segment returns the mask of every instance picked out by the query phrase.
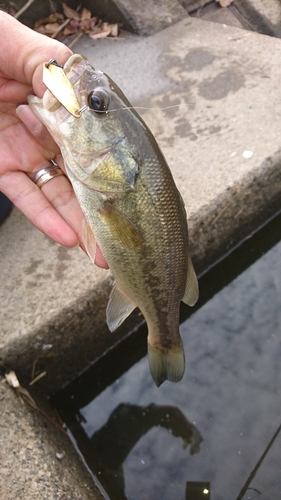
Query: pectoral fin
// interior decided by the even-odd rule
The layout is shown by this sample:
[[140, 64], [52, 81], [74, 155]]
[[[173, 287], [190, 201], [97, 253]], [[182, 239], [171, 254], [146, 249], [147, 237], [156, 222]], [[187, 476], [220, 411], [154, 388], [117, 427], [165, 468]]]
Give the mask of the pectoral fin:
[[83, 230], [82, 232], [83, 242], [85, 246], [88, 255], [94, 264], [95, 263], [96, 247], [96, 240], [92, 230], [86, 220], [84, 218], [83, 223]]
[[186, 305], [193, 306], [197, 302], [199, 295], [198, 282], [193, 266], [190, 256], [188, 256], [188, 271], [187, 275], [186, 286], [184, 296], [182, 300]]
[[103, 210], [100, 210], [99, 212], [110, 231], [113, 238], [117, 240], [122, 246], [128, 250], [141, 251], [143, 247], [143, 239], [138, 229], [130, 220], [125, 214], [120, 211], [110, 202], [106, 202]]
[[136, 178], [139, 168], [139, 163], [135, 160], [137, 159], [126, 152], [122, 155], [122, 146], [120, 145], [121, 152], [109, 152], [101, 157], [103, 158], [96, 167], [94, 171], [91, 175], [91, 182], [98, 187], [99, 192], [122, 194], [134, 190]]
[[115, 283], [111, 291], [107, 307], [106, 314], [106, 319], [109, 330], [112, 331], [116, 330], [131, 313], [136, 307], [119, 289]]

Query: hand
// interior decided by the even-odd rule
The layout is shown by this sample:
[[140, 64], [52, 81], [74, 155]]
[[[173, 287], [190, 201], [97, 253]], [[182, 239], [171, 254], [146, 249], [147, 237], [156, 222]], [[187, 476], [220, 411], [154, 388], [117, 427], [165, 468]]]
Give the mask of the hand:
[[[53, 58], [63, 65], [72, 53], [67, 47], [57, 41], [48, 38], [31, 30], [4, 12], [0, 12], [1, 41], [0, 62], [0, 141], [1, 151], [0, 174], [0, 189], [28, 218], [36, 227], [60, 244], [71, 247], [79, 244], [84, 248], [82, 233], [82, 225], [83, 215], [68, 179], [63, 176], [57, 177], [44, 184], [40, 190], [31, 179], [34, 174], [49, 164], [49, 160], [53, 159], [64, 169], [59, 149], [44, 127], [27, 106], [20, 106], [17, 111], [18, 104], [26, 103], [28, 93], [34, 93], [41, 98], [46, 89], [42, 81], [42, 71], [43, 63]], [[98, 247], [97, 248], [95, 263], [101, 267], [108, 267]]]

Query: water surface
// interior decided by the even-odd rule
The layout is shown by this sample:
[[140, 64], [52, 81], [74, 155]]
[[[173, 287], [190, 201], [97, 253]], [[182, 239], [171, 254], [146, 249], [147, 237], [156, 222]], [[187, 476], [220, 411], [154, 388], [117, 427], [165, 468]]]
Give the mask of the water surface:
[[[113, 500], [209, 500], [276, 500], [281, 497], [281, 379], [280, 375], [281, 357], [281, 243], [276, 244], [225, 287], [223, 282], [253, 261], [280, 237], [280, 219], [246, 244], [243, 251], [211, 271], [211, 281], [204, 277], [200, 284], [209, 292], [202, 291], [202, 305], [180, 326], [186, 357], [186, 370], [182, 381], [176, 384], [167, 381], [158, 389], [151, 378], [145, 353], [145, 332], [139, 335], [139, 339], [110, 353], [108, 364], [105, 360], [75, 384], [67, 388], [67, 404], [60, 393], [59, 400], [64, 400], [62, 413], [76, 443], [93, 475], [101, 484], [107, 497]], [[131, 367], [130, 356], [136, 362]], [[213, 297], [205, 303], [208, 294]]]

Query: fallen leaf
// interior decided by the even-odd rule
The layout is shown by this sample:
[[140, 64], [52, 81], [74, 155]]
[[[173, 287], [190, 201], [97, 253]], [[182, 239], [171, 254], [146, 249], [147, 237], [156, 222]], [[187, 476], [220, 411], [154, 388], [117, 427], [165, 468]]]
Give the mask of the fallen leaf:
[[59, 21], [63, 22], [64, 20], [64, 15], [60, 13], [52, 13], [52, 14], [47, 17], [47, 18], [37, 20], [35, 23], [34, 28], [36, 31], [41, 25], [45, 25], [50, 23], [54, 23]]
[[76, 28], [70, 28], [66, 27], [62, 32], [63, 36], [67, 36], [72, 35], [76, 33], [77, 33], [78, 29]]
[[[58, 13], [54, 13], [43, 19], [36, 21], [34, 28], [39, 33], [56, 38], [59, 33], [65, 36], [78, 34], [79, 39], [83, 34], [87, 34], [94, 39], [105, 38], [109, 36], [116, 37], [118, 36], [118, 24], [111, 24], [100, 20], [95, 16], [92, 17], [91, 11], [83, 7], [81, 14], [71, 8], [65, 3], [62, 2], [62, 6], [64, 14]], [[75, 37], [74, 44], [77, 39], [77, 37]]]
[[118, 24], [116, 23], [117, 24], [112, 24], [111, 27], [111, 36], [116, 37], [118, 36]]
[[91, 32], [89, 34], [90, 38], [94, 39], [98, 39], [105, 38], [110, 35], [110, 31], [100, 31], [95, 33]]
[[61, 25], [57, 23], [49, 23], [51, 24], [47, 24], [43, 27], [45, 28], [45, 33], [48, 34], [52, 34], [59, 30], [59, 29]]
[[78, 21], [81, 19], [81, 16], [76, 10], [72, 9], [63, 2], [62, 3], [63, 11], [66, 17], [72, 19], [74, 19]]
[[80, 29], [81, 29], [85, 32], [87, 32], [91, 30], [91, 19], [86, 18], [82, 20], [81, 20], [79, 24]]
[[64, 35], [76, 34], [79, 29], [80, 24], [77, 20], [73, 19], [72, 18], [68, 24], [68, 26], [64, 29], [63, 34]]
[[95, 16], [96, 17], [92, 17], [91, 20], [91, 29], [92, 29], [96, 26], [98, 22], [98, 18]]
[[81, 21], [84, 21], [86, 19], [91, 19], [92, 15], [91, 17], [91, 13], [90, 10], [89, 10], [85, 8], [83, 8], [81, 15]]
[[41, 34], [43, 34], [47, 36], [48, 34], [45, 29], [45, 27], [46, 26], [42, 25], [38, 27], [35, 31]]
[[232, 0], [216, 0], [220, 5], [222, 7], [227, 7], [234, 1]]
[[16, 375], [14, 371], [10, 371], [10, 372], [5, 374], [5, 377], [9, 385], [14, 388], [19, 388], [20, 386], [20, 384]]
[[93, 39], [97, 39], [104, 38], [110, 36], [110, 35], [114, 37], [118, 35], [118, 25], [116, 24], [110, 24], [106, 22], [103, 22], [96, 26], [89, 34], [89, 36]]

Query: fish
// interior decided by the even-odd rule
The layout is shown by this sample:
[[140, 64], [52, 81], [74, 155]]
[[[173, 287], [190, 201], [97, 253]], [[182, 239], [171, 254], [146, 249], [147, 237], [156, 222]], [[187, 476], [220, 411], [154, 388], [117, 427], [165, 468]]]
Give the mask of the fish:
[[184, 203], [167, 163], [152, 133], [117, 85], [107, 74], [92, 67], [86, 58], [74, 53], [62, 67], [55, 60], [45, 64], [44, 71], [53, 73], [45, 77], [47, 89], [42, 99], [35, 96], [28, 96], [29, 107], [46, 127], [61, 150], [67, 174], [85, 217], [84, 240], [87, 253], [94, 262], [96, 241], [97, 242], [115, 279], [110, 295], [106, 311], [106, 321], [110, 331], [116, 330], [137, 306], [146, 320], [148, 331], [148, 357], [150, 372], [155, 383], [158, 387], [166, 380], [177, 382], [182, 379], [185, 368], [185, 359], [182, 341], [179, 331], [179, 310], [181, 301], [193, 307], [198, 298], [198, 283], [189, 252], [187, 218]]

